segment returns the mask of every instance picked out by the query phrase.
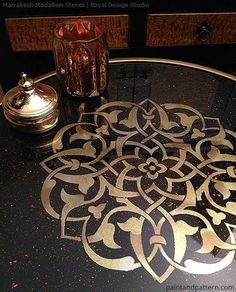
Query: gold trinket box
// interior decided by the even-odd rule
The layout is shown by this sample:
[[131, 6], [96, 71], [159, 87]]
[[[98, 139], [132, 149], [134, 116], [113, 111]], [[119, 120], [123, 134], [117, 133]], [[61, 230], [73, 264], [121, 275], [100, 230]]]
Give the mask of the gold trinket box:
[[22, 131], [29, 133], [42, 133], [47, 131], [53, 128], [57, 123], [59, 118], [60, 112], [57, 92], [50, 86], [46, 84], [40, 83], [35, 83], [32, 79], [28, 78], [26, 74], [22, 72], [18, 85], [7, 92], [3, 99], [3, 104], [2, 102], [5, 117], [10, 123], [14, 127]]

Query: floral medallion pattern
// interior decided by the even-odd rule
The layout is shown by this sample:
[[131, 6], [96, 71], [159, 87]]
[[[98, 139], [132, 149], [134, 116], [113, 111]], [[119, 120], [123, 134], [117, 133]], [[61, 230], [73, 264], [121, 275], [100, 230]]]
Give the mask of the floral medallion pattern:
[[194, 274], [210, 274], [221, 270], [230, 265], [234, 258], [236, 246], [233, 230], [236, 224], [236, 199], [235, 195], [236, 185], [236, 133], [223, 128], [218, 118], [204, 117], [196, 110], [186, 105], [176, 104], [160, 104], [148, 99], [138, 104], [130, 102], [111, 102], [101, 106], [95, 112], [83, 113], [77, 123], [66, 125], [55, 136], [53, 144], [53, 155], [44, 160], [41, 164], [48, 174], [43, 184], [41, 196], [43, 206], [48, 214], [59, 220], [61, 228], [61, 238], [77, 241], [84, 249], [90, 259], [100, 266], [114, 270], [127, 271], [142, 268], [160, 283], [164, 281], [176, 270]]

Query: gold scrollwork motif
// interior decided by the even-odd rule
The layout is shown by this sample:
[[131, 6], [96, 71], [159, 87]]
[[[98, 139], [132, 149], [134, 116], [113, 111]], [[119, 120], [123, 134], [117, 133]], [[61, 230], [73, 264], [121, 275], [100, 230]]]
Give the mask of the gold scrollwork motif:
[[[196, 110], [188, 106], [179, 104], [167, 104], [159, 105], [151, 100], [147, 99], [138, 104], [130, 102], [111, 102], [101, 106], [96, 112], [83, 113], [77, 123], [67, 125], [58, 132], [53, 143], [53, 154], [41, 163], [48, 175], [43, 184], [41, 195], [42, 203], [47, 213], [61, 222], [61, 238], [81, 242], [87, 255], [96, 263], [105, 268], [123, 271], [129, 271], [142, 267], [160, 283], [166, 280], [175, 269], [194, 274], [209, 274], [224, 269], [233, 261], [236, 247], [233, 231], [236, 221], [236, 201], [232, 195], [236, 188], [236, 158], [235, 153], [236, 133], [224, 129], [218, 119], [203, 116]], [[224, 249], [224, 256], [216, 257]], [[160, 265], [160, 260], [166, 264]]]

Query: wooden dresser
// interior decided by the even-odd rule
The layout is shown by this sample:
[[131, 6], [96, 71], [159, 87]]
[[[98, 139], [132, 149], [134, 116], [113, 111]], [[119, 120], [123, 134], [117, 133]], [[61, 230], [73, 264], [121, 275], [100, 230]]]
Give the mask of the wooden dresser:
[[[10, 87], [17, 81], [16, 75], [22, 70], [28, 70], [33, 77], [42, 74], [39, 64], [30, 65], [35, 59], [28, 53], [40, 54], [40, 59], [48, 65], [48, 71], [55, 69], [52, 55], [52, 33], [54, 24], [67, 18], [80, 17], [85, 17], [90, 19], [106, 30], [110, 52], [110, 57], [155, 57], [173, 59], [201, 64], [232, 73], [236, 71], [235, 57], [236, 29], [236, 9], [234, 0], [218, 1], [207, 0], [189, 1], [162, 0], [156, 1], [149, 0], [143, 1], [143, 7], [131, 8], [130, 1], [125, 1], [124, 7], [117, 7], [116, 2], [112, 0], [108, 2], [101, 0], [100, 6], [92, 5], [88, 0], [89, 9], [85, 7], [77, 8], [63, 8], [53, 9], [47, 8], [15, 9], [5, 8], [1, 11], [3, 16], [0, 22], [0, 51], [4, 65], [11, 68], [11, 72], [2, 74], [0, 81]], [[78, 5], [81, 1], [75, 1]], [[15, 76], [12, 80], [11, 76]]]

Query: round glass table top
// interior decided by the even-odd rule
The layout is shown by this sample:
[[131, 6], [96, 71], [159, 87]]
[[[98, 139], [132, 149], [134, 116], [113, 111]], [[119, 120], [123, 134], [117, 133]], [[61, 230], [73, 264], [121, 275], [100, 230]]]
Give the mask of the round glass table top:
[[108, 90], [99, 97], [91, 99], [77, 99], [64, 95], [54, 72], [37, 79], [54, 87], [61, 99], [61, 118], [57, 128], [43, 135], [28, 135], [17, 132], [8, 125], [1, 110], [1, 140], [0, 153], [2, 164], [1, 183], [1, 204], [0, 229], [2, 234], [0, 263], [2, 279], [0, 283], [1, 290], [18, 289], [22, 291], [171, 291], [206, 290], [218, 291], [236, 288], [235, 272], [236, 228], [236, 115], [236, 77], [195, 65], [166, 60], [151, 59], [141, 60], [130, 59], [112, 61], [110, 65]]

